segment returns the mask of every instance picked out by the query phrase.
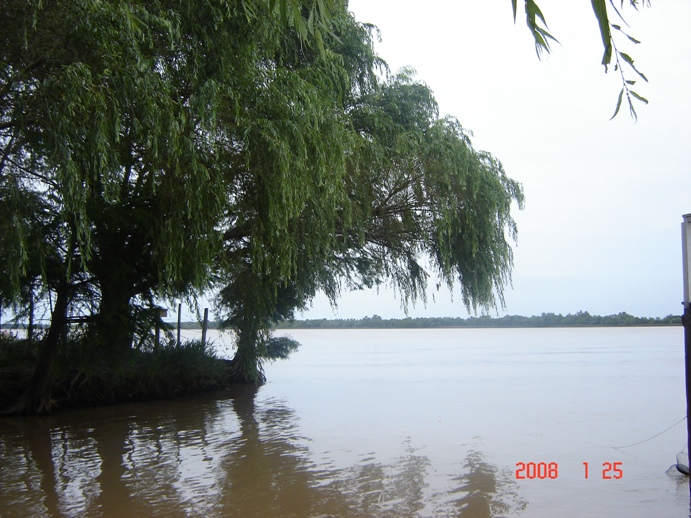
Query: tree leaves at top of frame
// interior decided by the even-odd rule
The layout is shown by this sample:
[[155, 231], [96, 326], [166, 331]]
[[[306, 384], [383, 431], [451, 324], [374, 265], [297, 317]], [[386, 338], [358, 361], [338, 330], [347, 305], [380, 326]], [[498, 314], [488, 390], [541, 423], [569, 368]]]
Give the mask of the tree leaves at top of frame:
[[[620, 33], [630, 42], [638, 45], [640, 41], [622, 30], [621, 26], [612, 22], [608, 9], [611, 8], [617, 16], [623, 20], [623, 17], [613, 0], [591, 0], [592, 7], [598, 26], [603, 48], [602, 62], [606, 73], [614, 60], [614, 70], [620, 73], [622, 85], [622, 90], [617, 99], [613, 119], [619, 112], [624, 96], [628, 103], [631, 117], [636, 120], [637, 116], [633, 102], [633, 98], [647, 105], [647, 99], [628, 88], [633, 84], [624, 74], [623, 64], [632, 70], [642, 79], [647, 82], [647, 77], [636, 68], [631, 57], [617, 47], [613, 32]], [[550, 52], [549, 40], [556, 41], [547, 30], [546, 20], [540, 9], [533, 0], [525, 0], [524, 4], [527, 25], [533, 36], [539, 57], [542, 52]], [[640, 4], [647, 6], [651, 5], [649, 0], [630, 0], [626, 3], [638, 11]], [[512, 5], [514, 20], [516, 20], [518, 5], [518, 0], [512, 0]], [[619, 8], [623, 8], [625, 1], [621, 0]]]

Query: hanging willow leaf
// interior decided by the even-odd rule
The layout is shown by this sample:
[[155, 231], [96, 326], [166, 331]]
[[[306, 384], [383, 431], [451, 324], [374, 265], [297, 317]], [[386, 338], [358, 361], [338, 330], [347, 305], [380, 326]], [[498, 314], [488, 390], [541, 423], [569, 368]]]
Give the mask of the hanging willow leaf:
[[334, 7], [330, 4], [325, 3], [325, 0], [317, 0], [317, 3], [320, 20], [324, 25], [330, 25], [332, 21], [333, 8]]
[[636, 68], [633, 59], [627, 54], [622, 52], [618, 54], [622, 57], [622, 58], [640, 77], [647, 82], [649, 82], [648, 81], [647, 77]]
[[244, 11], [247, 19], [248, 21], [255, 17], [256, 15], [255, 13], [254, 2], [253, 2], [246, 0], [242, 0], [241, 4]]
[[633, 121], [637, 121], [637, 114], [634, 106], [629, 95], [627, 93], [627, 100], [628, 100], [630, 116], [635, 120]]
[[[607, 0], [590, 0], [598, 25], [603, 47], [602, 62], [607, 73], [609, 66], [613, 64], [614, 71], [620, 73], [623, 87], [618, 99], [613, 117], [619, 113], [624, 92], [626, 93], [632, 116], [636, 117], [632, 104], [631, 97], [639, 98], [629, 93], [629, 87], [636, 82], [626, 78], [622, 66], [621, 61], [625, 62], [640, 78], [647, 82], [647, 77], [635, 66], [632, 58], [627, 54], [618, 50], [613, 36], [612, 31], [623, 34], [632, 43], [639, 45], [640, 41], [626, 33], [619, 24], [612, 24], [609, 18]], [[527, 25], [534, 39], [537, 53], [540, 58], [543, 52], [550, 52], [550, 41], [557, 41], [547, 30], [544, 16], [533, 0], [525, 0], [525, 8]], [[623, 20], [622, 16], [613, 0], [609, 0], [609, 7]], [[512, 7], [515, 23], [517, 10], [517, 0], [512, 0]], [[638, 11], [639, 0], [629, 0], [630, 5]], [[643, 5], [650, 5], [650, 0], [643, 0]], [[621, 8], [624, 4], [624, 0], [621, 0]]]
[[309, 31], [306, 24], [300, 8], [298, 4], [298, 0], [292, 0], [292, 11], [295, 28], [298, 34], [303, 41], [306, 41], [308, 37], [313, 31]]
[[558, 43], [558, 41], [548, 32], [545, 17], [536, 3], [532, 0], [525, 0], [525, 6], [526, 18], [527, 24], [533, 36], [535, 43], [538, 57], [541, 57], [543, 51], [549, 53], [551, 50], [549, 43], [550, 40]]
[[637, 99], [647, 105], [649, 102], [647, 99], [641, 96], [635, 92], [633, 91], [628, 92]]
[[288, 15], [287, 17], [288, 7], [287, 0], [283, 0], [279, 2], [279, 11], [281, 23], [284, 25], [288, 25]]
[[621, 26], [615, 24], [611, 24], [612, 29], [613, 28], [628, 38], [632, 43], [636, 44], [640, 44], [641, 42], [631, 36], [622, 29]]
[[325, 49], [322, 34], [319, 28], [316, 28], [314, 32], [318, 50], [323, 56], [325, 52]]
[[620, 109], [623, 97], [624, 91], [623, 87], [621, 91], [620, 91], [616, 105], [615, 111], [610, 120], [614, 119], [618, 113]]

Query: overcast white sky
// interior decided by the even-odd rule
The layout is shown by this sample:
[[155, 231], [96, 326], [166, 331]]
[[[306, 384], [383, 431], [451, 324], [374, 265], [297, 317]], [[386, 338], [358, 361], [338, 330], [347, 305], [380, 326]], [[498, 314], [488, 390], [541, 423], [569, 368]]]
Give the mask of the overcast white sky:
[[[378, 25], [383, 40], [376, 49], [394, 70], [411, 65], [435, 93], [442, 114], [452, 114], [474, 133], [474, 146], [498, 156], [510, 176], [524, 184], [526, 208], [515, 214], [519, 229], [512, 288], [506, 288], [506, 306], [499, 314], [532, 315], [544, 312], [573, 313], [582, 310], [604, 315], [624, 311], [641, 317], [682, 313], [681, 249], [680, 234], [681, 215], [691, 213], [691, 2], [687, 0], [652, 0], [652, 6], [639, 13], [627, 8], [623, 11], [631, 34], [643, 42], [638, 46], [619, 40], [651, 82], [634, 88], [651, 102], [648, 106], [637, 105], [638, 122], [634, 124], [624, 105], [618, 118], [610, 122], [621, 83], [613, 69], [606, 75], [600, 63], [603, 49], [590, 1], [543, 0], [539, 2], [552, 33], [559, 41], [548, 58], [539, 62], [522, 15], [514, 26], [510, 0], [426, 0], [350, 0], [350, 8], [358, 20]], [[344, 293], [336, 313], [321, 296], [301, 318], [357, 318], [374, 314], [389, 318], [405, 316], [391, 291]], [[452, 302], [448, 291], [442, 290], [432, 300], [409, 311], [410, 316], [468, 316], [458, 297]]]

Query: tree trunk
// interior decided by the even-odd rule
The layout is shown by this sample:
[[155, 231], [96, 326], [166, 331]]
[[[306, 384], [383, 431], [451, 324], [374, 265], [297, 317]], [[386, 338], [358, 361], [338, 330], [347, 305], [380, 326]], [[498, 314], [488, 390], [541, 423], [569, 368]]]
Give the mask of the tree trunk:
[[262, 371], [257, 349], [257, 342], [259, 338], [258, 332], [251, 330], [246, 330], [238, 329], [238, 348], [235, 355], [231, 361], [231, 377], [230, 381], [236, 383], [247, 383], [257, 385], [261, 385], [265, 383], [266, 379]]
[[10, 408], [9, 413], [39, 414], [49, 412], [53, 403], [50, 397], [51, 387], [51, 374], [57, 351], [62, 340], [67, 322], [67, 310], [69, 303], [69, 285], [65, 282], [58, 288], [56, 300], [51, 317], [51, 323], [50, 328], [41, 346], [35, 368], [27, 389], [14, 406]]
[[131, 348], [135, 327], [130, 303], [131, 299], [129, 286], [118, 285], [115, 279], [101, 279], [101, 302], [99, 306], [99, 313], [93, 324], [92, 332], [90, 334], [93, 345], [107, 357], [112, 355], [119, 356], [127, 353]]

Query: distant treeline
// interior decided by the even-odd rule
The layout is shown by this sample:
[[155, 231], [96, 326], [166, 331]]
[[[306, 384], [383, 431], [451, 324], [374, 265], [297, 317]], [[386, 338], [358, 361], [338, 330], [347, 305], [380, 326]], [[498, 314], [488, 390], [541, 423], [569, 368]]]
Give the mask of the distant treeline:
[[[434, 328], [457, 327], [480, 328], [523, 327], [581, 327], [590, 326], [613, 327], [636, 326], [674, 326], [681, 325], [681, 317], [677, 315], [669, 315], [665, 317], [635, 317], [624, 312], [606, 316], [591, 315], [587, 312], [580, 311], [576, 313], [564, 315], [551, 313], [544, 313], [534, 316], [509, 315], [497, 318], [489, 316], [463, 318], [457, 317], [437, 317], [390, 319], [385, 319], [377, 315], [367, 316], [361, 319], [314, 319], [286, 321], [275, 325], [275, 329], [311, 329], [315, 328], [332, 329], [359, 328]], [[201, 329], [201, 323], [193, 321], [181, 322], [181, 329]], [[3, 323], [1, 329], [26, 329], [26, 323]], [[208, 321], [208, 329], [219, 329], [219, 322]], [[166, 322], [168, 329], [176, 329], [177, 322]], [[43, 325], [37, 323], [36, 328], [41, 329]]]
[[384, 319], [377, 315], [360, 319], [320, 319], [287, 321], [275, 326], [280, 329], [301, 328], [432, 328], [457, 327], [480, 328], [521, 327], [572, 327], [595, 326], [610, 327], [633, 326], [660, 326], [681, 325], [681, 317], [677, 315], [671, 315], [661, 318], [635, 317], [624, 312], [612, 315], [604, 316], [593, 315], [582, 311], [575, 314], [564, 315], [551, 313], [544, 313], [538, 316], [527, 316], [509, 315], [497, 318], [486, 316], [465, 318], [453, 317], [413, 318], [395, 319]]

